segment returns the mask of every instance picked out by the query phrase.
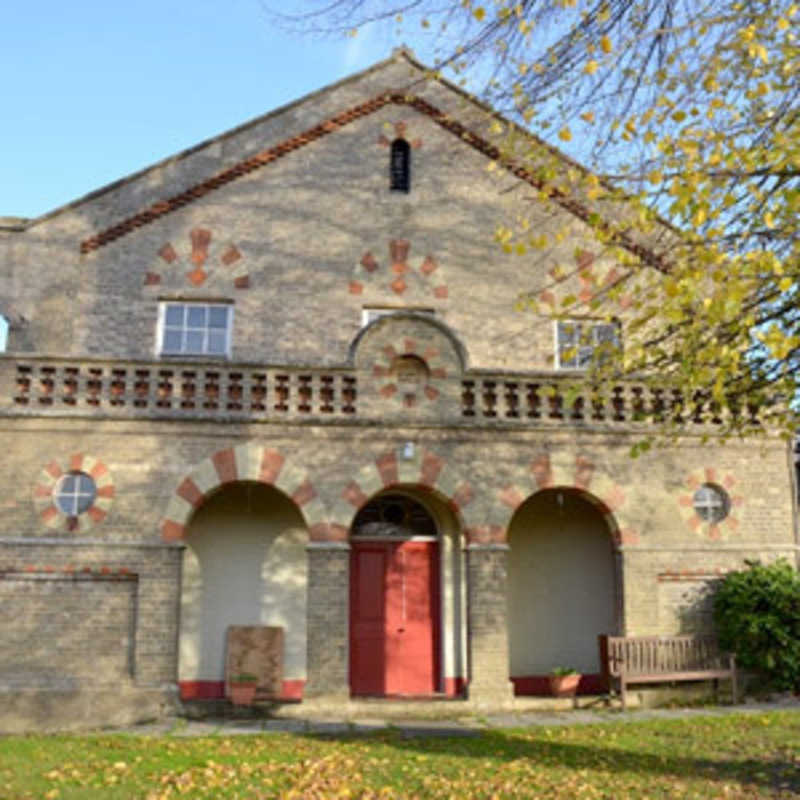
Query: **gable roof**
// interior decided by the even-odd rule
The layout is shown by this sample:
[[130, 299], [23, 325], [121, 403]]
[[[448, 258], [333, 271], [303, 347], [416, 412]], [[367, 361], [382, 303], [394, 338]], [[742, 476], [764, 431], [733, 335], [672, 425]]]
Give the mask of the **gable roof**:
[[[580, 201], [537, 177], [530, 169], [504, 159], [499, 147], [468, 128], [455, 118], [413, 92], [411, 84], [382, 92], [366, 101], [342, 111], [303, 131], [232, 165], [172, 196], [158, 201], [81, 241], [80, 253], [88, 254], [205, 196], [304, 147], [309, 144], [379, 110], [389, 104], [408, 106], [422, 114], [469, 146], [495, 161], [514, 176], [538, 190], [547, 188], [551, 200], [586, 223], [596, 214]], [[416, 61], [408, 51], [402, 48], [395, 51], [392, 56], [356, 74], [258, 118], [92, 193], [67, 207], [72, 206], [128, 183], [166, 163], [185, 157], [211, 144], [222, 140], [341, 86], [358, 80], [387, 66], [401, 57], [423, 74], [416, 82], [429, 79], [428, 68]], [[498, 118], [572, 166], [579, 166], [566, 156], [527, 130], [501, 117], [478, 99], [438, 76], [436, 81], [467, 100], [481, 110]], [[664, 257], [622, 232], [614, 235], [617, 243], [639, 258], [644, 264], [663, 270], [667, 266]]]

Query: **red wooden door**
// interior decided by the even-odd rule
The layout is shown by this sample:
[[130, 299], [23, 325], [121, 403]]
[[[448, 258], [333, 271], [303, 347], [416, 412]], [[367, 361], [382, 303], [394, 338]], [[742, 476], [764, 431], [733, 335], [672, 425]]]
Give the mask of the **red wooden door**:
[[438, 544], [434, 542], [370, 542], [353, 542], [351, 570], [351, 690], [355, 695], [426, 695], [439, 690], [439, 627]]

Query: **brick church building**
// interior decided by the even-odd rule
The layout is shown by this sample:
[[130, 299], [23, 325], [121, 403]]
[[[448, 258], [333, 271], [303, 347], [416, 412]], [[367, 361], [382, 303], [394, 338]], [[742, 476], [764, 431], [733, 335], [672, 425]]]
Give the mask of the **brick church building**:
[[552, 241], [532, 257], [504, 253], [493, 237], [522, 202], [536, 218], [538, 184], [526, 170], [488, 170], [498, 146], [485, 108], [399, 51], [385, 62], [37, 218], [0, 220], [0, 311], [10, 323], [7, 351], [0, 356], [0, 443], [3, 449], [0, 530], [0, 731], [82, 719], [87, 725], [157, 716], [179, 699], [222, 698], [233, 668], [258, 671], [262, 698], [451, 697], [487, 704], [544, 691], [546, 675], [558, 664], [581, 671], [584, 692], [601, 690], [598, 633], [663, 634], [708, 631], [710, 582], [749, 558], [797, 560], [792, 451], [776, 438], [715, 445], [711, 419], [687, 416], [681, 438], [632, 460], [629, 448], [650, 430], [650, 412], [672, 389], [623, 384], [600, 398], [567, 393], [596, 344], [624, 341], [624, 324], [582, 314], [568, 322], [514, 309], [515, 300], [559, 264], [575, 267], [553, 292], [580, 292], [584, 270], [614, 270], [594, 249], [583, 206], [572, 201], [540, 210], [536, 224]]

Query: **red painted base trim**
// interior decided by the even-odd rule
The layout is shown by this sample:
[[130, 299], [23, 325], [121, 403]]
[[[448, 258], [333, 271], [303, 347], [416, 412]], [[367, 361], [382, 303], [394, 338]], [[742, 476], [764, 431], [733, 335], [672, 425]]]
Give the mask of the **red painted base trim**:
[[465, 694], [466, 682], [463, 677], [444, 677], [444, 692], [447, 697], [457, 697]]
[[[182, 681], [178, 683], [181, 700], [196, 700], [225, 699], [225, 686], [224, 681]], [[302, 699], [305, 682], [305, 679], [283, 680], [281, 693], [278, 699], [284, 701], [298, 701]]]
[[[551, 692], [548, 675], [533, 675], [531, 676], [512, 676], [511, 680], [514, 686], [514, 696], [550, 696]], [[578, 688], [577, 693], [591, 695], [604, 694], [609, 690], [601, 672], [596, 674], [582, 674]]]

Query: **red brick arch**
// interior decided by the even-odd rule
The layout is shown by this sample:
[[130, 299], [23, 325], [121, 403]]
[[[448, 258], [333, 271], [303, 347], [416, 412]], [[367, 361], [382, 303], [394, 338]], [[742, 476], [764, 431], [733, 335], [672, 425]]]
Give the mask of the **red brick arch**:
[[326, 509], [305, 470], [298, 467], [279, 450], [253, 443], [222, 449], [198, 464], [182, 479], [171, 499], [161, 526], [162, 538], [167, 541], [177, 541], [185, 538], [190, 517], [210, 493], [221, 486], [236, 481], [254, 481], [275, 487], [288, 496], [298, 507], [308, 528], [311, 540], [325, 541], [331, 538]]
[[576, 490], [601, 512], [616, 545], [638, 544], [640, 538], [637, 530], [620, 524], [616, 515], [627, 511], [628, 493], [602, 469], [589, 454], [560, 454], [560, 458], [552, 458], [549, 452], [541, 452], [534, 457], [518, 475], [516, 483], [511, 483], [497, 491], [489, 516], [489, 522], [481, 540], [488, 542], [506, 542], [507, 530], [514, 512], [531, 496], [542, 489], [559, 488]]
[[351, 522], [357, 511], [372, 497], [379, 492], [397, 486], [417, 487], [440, 495], [455, 514], [465, 536], [470, 539], [481, 518], [474, 487], [444, 458], [422, 446], [414, 445], [412, 454], [404, 444], [394, 449], [388, 450], [365, 465], [349, 480], [333, 508], [330, 526], [332, 538], [343, 541], [347, 539]]

